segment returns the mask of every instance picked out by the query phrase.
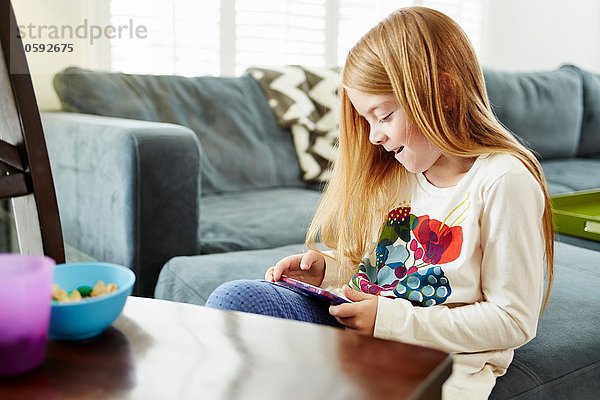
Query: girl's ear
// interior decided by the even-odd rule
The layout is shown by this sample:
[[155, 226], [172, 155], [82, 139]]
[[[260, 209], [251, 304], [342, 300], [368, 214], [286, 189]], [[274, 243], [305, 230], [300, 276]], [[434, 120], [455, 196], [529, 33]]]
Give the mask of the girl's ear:
[[442, 104], [444, 111], [448, 111], [456, 109], [456, 84], [454, 80], [451, 75], [445, 72], [439, 74], [440, 91]]

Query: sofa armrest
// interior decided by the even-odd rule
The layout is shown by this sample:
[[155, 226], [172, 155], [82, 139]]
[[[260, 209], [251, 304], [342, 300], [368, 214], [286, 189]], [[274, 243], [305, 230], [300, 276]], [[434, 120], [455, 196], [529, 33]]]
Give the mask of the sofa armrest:
[[178, 125], [62, 112], [43, 113], [42, 117], [56, 190], [65, 241], [93, 258], [131, 267], [137, 278], [134, 294], [151, 297], [161, 268], [173, 256], [199, 254], [200, 145], [194, 133], [189, 129]]

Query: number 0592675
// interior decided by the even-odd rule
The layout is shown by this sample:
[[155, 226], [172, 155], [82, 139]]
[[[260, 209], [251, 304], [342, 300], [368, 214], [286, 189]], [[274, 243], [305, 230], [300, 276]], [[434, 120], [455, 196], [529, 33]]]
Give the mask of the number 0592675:
[[70, 43], [58, 43], [54, 44], [50, 43], [46, 44], [42, 43], [28, 43], [24, 45], [25, 52], [38, 53], [69, 53], [74, 51], [74, 46]]

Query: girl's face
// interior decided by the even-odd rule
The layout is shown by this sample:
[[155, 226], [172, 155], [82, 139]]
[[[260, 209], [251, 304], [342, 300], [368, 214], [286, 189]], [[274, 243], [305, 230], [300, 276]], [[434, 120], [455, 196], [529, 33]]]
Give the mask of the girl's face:
[[410, 173], [422, 173], [428, 170], [443, 157], [442, 152], [408, 121], [407, 117], [392, 94], [386, 95], [372, 95], [351, 89], [347, 89], [348, 96], [356, 111], [367, 120], [370, 126], [369, 139], [372, 144], [383, 146], [387, 151], [395, 153], [395, 157]]

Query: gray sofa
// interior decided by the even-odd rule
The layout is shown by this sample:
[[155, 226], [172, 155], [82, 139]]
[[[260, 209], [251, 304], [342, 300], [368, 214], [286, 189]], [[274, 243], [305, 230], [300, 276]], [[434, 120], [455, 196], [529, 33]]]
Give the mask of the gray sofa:
[[[233, 78], [130, 75], [69, 68], [55, 76], [55, 86], [65, 112], [43, 113], [43, 118], [66, 242], [93, 258], [131, 266], [137, 276], [135, 294], [152, 297], [160, 270], [172, 257], [270, 248], [302, 242], [305, 230], [320, 196], [319, 185], [302, 182], [289, 128], [278, 126], [258, 83], [248, 75]], [[556, 70], [532, 73], [513, 73], [485, 70], [489, 95], [500, 120], [540, 154], [553, 193], [600, 187], [600, 81], [600, 77], [570, 65]], [[593, 242], [564, 238], [580, 245], [595, 246]], [[201, 303], [201, 297], [187, 300]], [[207, 285], [202, 295], [212, 287]]]

